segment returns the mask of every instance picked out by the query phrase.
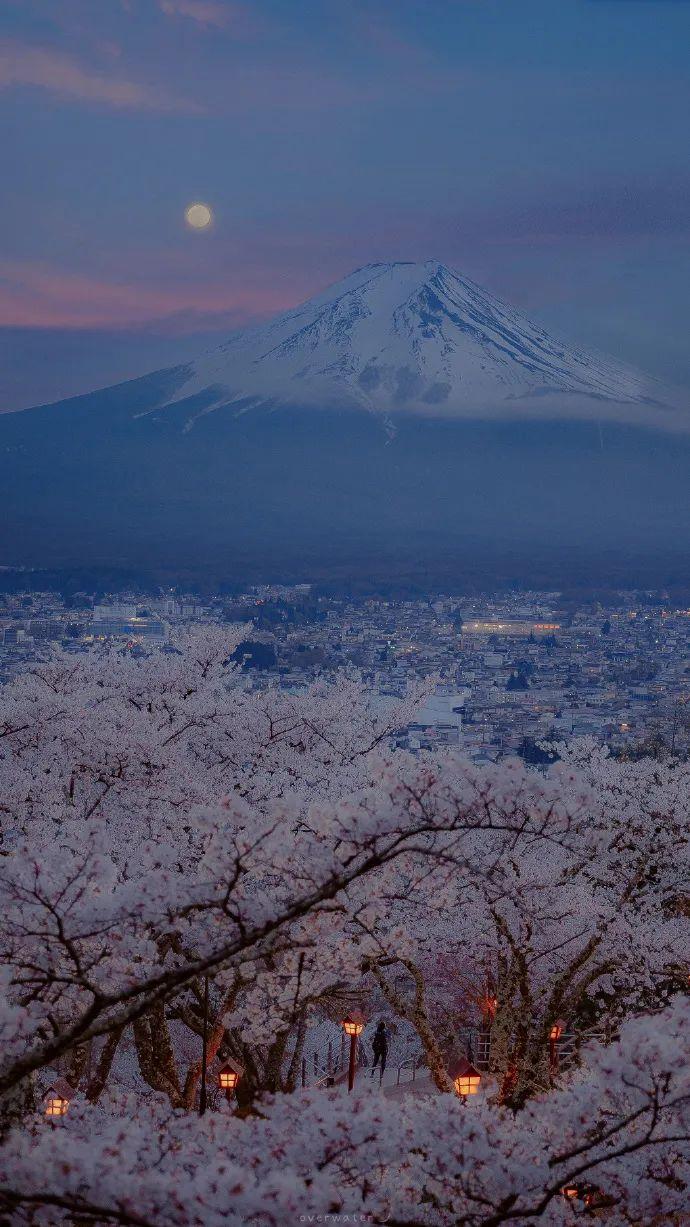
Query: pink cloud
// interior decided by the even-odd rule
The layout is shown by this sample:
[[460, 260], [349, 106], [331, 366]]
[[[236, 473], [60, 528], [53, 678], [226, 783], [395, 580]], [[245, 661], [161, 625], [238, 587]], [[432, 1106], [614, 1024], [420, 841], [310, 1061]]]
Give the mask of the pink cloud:
[[168, 112], [197, 112], [201, 109], [198, 104], [175, 97], [166, 91], [121, 77], [103, 74], [82, 64], [72, 57], [58, 51], [5, 40], [0, 43], [0, 89], [21, 86], [40, 88], [61, 96], [97, 103], [121, 109], [141, 109]]
[[169, 319], [173, 331], [195, 331], [207, 325], [212, 316], [222, 316], [228, 325], [265, 317], [294, 304], [295, 296], [287, 285], [279, 288], [250, 284], [244, 276], [235, 283], [230, 279], [222, 284], [190, 281], [185, 277], [165, 285], [144, 285], [132, 279], [116, 281], [68, 271], [47, 264], [17, 261], [0, 261], [0, 327], [74, 328], [87, 329], [122, 328]]
[[223, 0], [158, 0], [159, 7], [163, 13], [169, 16], [188, 18], [205, 27], [223, 28], [230, 24], [245, 23], [248, 16], [243, 6]]

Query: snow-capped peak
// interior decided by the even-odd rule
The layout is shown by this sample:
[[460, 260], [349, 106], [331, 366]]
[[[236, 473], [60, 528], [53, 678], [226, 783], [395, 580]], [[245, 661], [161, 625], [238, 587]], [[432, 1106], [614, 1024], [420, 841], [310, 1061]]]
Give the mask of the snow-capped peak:
[[192, 365], [189, 376], [176, 395], [176, 401], [213, 389], [212, 407], [239, 401], [246, 404], [268, 401], [306, 406], [357, 406], [388, 414], [405, 411], [470, 417], [482, 413], [543, 413], [548, 409], [579, 416], [623, 407], [648, 409], [661, 398], [648, 378], [619, 364], [560, 344], [514, 309], [437, 261], [368, 264], [303, 304], [260, 326], [241, 331]]

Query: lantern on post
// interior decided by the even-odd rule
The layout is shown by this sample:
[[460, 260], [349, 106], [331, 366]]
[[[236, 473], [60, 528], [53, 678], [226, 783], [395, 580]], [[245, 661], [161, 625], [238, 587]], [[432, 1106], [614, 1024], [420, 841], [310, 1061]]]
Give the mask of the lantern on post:
[[228, 1102], [231, 1102], [238, 1083], [242, 1074], [229, 1064], [225, 1064], [218, 1072], [218, 1083], [219, 1089], [225, 1092]]
[[555, 1076], [558, 1072], [559, 1065], [558, 1046], [564, 1031], [566, 1024], [563, 1019], [558, 1019], [551, 1027], [549, 1031], [549, 1062], [551, 1077]]
[[365, 1022], [363, 1015], [357, 1011], [352, 1011], [346, 1018], [342, 1020], [342, 1026], [345, 1033], [350, 1038], [350, 1048], [348, 1074], [348, 1094], [352, 1091], [354, 1086], [356, 1059], [357, 1041], [364, 1028]]
[[478, 1092], [481, 1080], [481, 1073], [465, 1058], [461, 1058], [451, 1065], [449, 1072], [454, 1084], [456, 1091], [461, 1098], [466, 1099], [468, 1095], [473, 1095]]

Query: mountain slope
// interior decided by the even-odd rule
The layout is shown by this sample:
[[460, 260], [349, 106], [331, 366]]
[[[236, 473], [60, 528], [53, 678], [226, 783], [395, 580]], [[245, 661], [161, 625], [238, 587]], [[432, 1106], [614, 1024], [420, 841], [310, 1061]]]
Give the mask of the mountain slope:
[[292, 312], [236, 336], [201, 360], [51, 406], [0, 416], [0, 565], [109, 565], [239, 578], [413, 577], [426, 587], [455, 581], [569, 583], [575, 575], [652, 586], [690, 575], [690, 432], [682, 412], [665, 405], [645, 377], [559, 345], [507, 307], [437, 264], [370, 266]]
[[588, 411], [607, 416], [624, 405], [626, 418], [644, 416], [660, 394], [649, 379], [616, 363], [587, 355], [558, 343], [516, 311], [435, 261], [422, 264], [404, 263], [371, 265], [359, 270], [324, 293], [262, 326], [242, 332], [194, 363], [175, 400], [213, 390], [213, 405], [248, 399], [305, 405], [346, 405], [394, 414], [401, 411], [471, 416], [481, 413], [540, 414], [557, 406], [570, 416], [586, 416]]

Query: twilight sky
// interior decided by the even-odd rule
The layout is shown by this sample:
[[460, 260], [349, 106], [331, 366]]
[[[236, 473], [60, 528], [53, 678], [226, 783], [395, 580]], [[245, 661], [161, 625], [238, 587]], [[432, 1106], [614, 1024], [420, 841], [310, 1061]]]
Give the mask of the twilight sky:
[[[0, 232], [0, 409], [57, 399], [191, 357], [236, 327], [290, 306], [369, 260], [440, 258], [513, 303], [566, 339], [599, 348], [690, 389], [690, 172], [687, 155], [690, 120], [690, 0], [3, 0], [0, 22], [0, 126], [3, 134], [2, 225]], [[212, 230], [194, 233], [184, 225], [184, 209], [195, 200], [207, 201], [216, 215]]]

